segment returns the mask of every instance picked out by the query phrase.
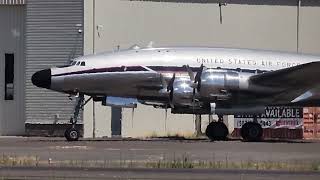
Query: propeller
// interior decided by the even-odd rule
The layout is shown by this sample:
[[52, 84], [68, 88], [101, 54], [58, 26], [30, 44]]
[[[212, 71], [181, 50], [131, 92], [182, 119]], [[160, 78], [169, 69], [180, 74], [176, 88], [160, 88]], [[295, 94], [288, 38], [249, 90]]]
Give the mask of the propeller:
[[194, 73], [191, 68], [187, 65], [183, 66], [186, 68], [191, 81], [193, 81], [193, 83], [191, 85], [192, 89], [193, 87], [192, 102], [192, 107], [194, 112], [195, 101], [196, 91], [196, 89], [199, 93], [201, 86], [201, 75], [203, 71], [204, 67], [202, 63], [199, 69], [196, 74], [195, 76]]
[[[195, 75], [191, 68], [187, 65], [184, 65], [185, 69], [186, 68], [191, 81], [193, 81], [193, 84], [192, 82], [191, 86], [193, 89], [192, 99], [193, 109], [194, 109], [196, 99], [195, 98], [196, 94], [196, 90], [199, 92], [201, 88], [201, 77], [204, 67], [202, 63], [199, 69]], [[160, 76], [162, 85], [167, 88], [167, 92], [169, 92], [169, 104], [171, 108], [174, 108], [173, 98], [174, 88], [174, 83], [176, 76], [175, 72], [172, 77], [168, 83], [162, 75]]]
[[202, 63], [199, 69], [196, 74], [195, 76], [194, 73], [191, 68], [187, 65], [183, 66], [186, 68], [191, 81], [193, 81], [193, 85], [192, 83], [191, 86], [193, 89], [193, 96], [195, 96], [196, 90], [199, 92], [201, 88], [201, 77], [204, 67]]

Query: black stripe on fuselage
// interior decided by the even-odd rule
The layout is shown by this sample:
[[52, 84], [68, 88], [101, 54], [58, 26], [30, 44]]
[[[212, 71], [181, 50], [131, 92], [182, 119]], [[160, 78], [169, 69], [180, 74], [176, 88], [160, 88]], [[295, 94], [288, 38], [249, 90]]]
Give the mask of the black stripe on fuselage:
[[102, 73], [107, 72], [138, 72], [149, 71], [143, 67], [139, 66], [129, 66], [127, 67], [123, 66], [121, 67], [117, 67], [99, 68], [89, 69], [87, 70], [77, 71], [65, 73], [52, 75], [53, 76], [62, 76], [69, 75], [86, 74]]
[[[101, 73], [108, 72], [146, 72], [150, 71], [141, 66], [123, 66], [121, 67], [111, 67], [105, 68], [93, 69], [78, 71], [71, 72], [59, 74], [51, 75], [54, 76], [63, 76], [68, 75], [87, 74]], [[150, 69], [157, 72], [187, 72], [187, 71], [186, 67], [172, 66], [148, 66], [146, 67]], [[268, 71], [262, 70], [243, 69], [237, 68], [238, 69], [222, 68], [218, 67], [212, 69], [216, 69], [229, 70], [240, 72], [255, 73], [261, 73], [266, 72]], [[197, 72], [201, 68], [197, 67], [190, 67], [193, 72]]]
[[[178, 66], [147, 66], [148, 68], [153, 70], [156, 71], [163, 71], [178, 72], [184, 72], [184, 71], [186, 72], [187, 71], [186, 67], [180, 66], [182, 67]], [[200, 68], [198, 67], [190, 67], [192, 71], [197, 72], [195, 71], [199, 71]]]

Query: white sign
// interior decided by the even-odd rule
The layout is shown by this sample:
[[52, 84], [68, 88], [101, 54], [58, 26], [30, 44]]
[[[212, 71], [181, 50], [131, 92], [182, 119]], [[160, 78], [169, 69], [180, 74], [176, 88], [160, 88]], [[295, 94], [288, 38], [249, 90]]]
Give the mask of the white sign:
[[[261, 124], [262, 128], [279, 128], [298, 129], [302, 129], [303, 123], [303, 108], [299, 107], [267, 107], [264, 114], [259, 115], [257, 118], [258, 122]], [[234, 127], [237, 128], [241, 128], [246, 122], [250, 122], [254, 120], [252, 115], [236, 115], [234, 119], [235, 121]]]

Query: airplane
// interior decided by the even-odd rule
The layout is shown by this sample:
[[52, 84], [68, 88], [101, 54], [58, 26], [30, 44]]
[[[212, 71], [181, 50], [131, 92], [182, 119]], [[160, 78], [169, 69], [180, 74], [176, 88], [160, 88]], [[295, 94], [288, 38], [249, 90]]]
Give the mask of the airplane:
[[[83, 56], [73, 59], [69, 65], [62, 67], [54, 67], [38, 71], [33, 74], [31, 79], [33, 84], [38, 87], [69, 94], [70, 96], [75, 97], [77, 101], [72, 118], [70, 119], [71, 127], [66, 129], [65, 136], [68, 141], [76, 141], [79, 137], [79, 133], [75, 126], [80, 110], [89, 100], [100, 101], [105, 104], [123, 107], [133, 107], [138, 102], [145, 105], [150, 105], [156, 108], [171, 109], [171, 113], [203, 115], [204, 114], [216, 114], [218, 119], [208, 125], [205, 132], [210, 140], [223, 140], [227, 138], [228, 129], [223, 122], [223, 115], [253, 115], [253, 122], [246, 122], [241, 129], [241, 136], [246, 141], [261, 141], [263, 131], [261, 126], [257, 121], [257, 115], [264, 113], [266, 106], [320, 106], [319, 84], [320, 80], [320, 57], [309, 55], [261, 50], [228, 48], [198, 47], [140, 47], [135, 45], [128, 49]], [[84, 95], [91, 97], [85, 101]]]

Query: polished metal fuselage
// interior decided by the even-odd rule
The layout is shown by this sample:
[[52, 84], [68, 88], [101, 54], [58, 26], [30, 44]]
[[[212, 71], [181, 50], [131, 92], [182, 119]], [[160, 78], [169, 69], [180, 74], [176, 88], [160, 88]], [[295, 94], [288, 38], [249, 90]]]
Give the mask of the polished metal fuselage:
[[[182, 67], [186, 64], [192, 68], [199, 68], [202, 63], [207, 69], [202, 76], [206, 76], [205, 72], [215, 71], [216, 75], [211, 77], [219, 77], [219, 71], [227, 72], [224, 78], [224, 80], [214, 82], [218, 84], [213, 89], [209, 82], [201, 82], [203, 90], [196, 95], [202, 98], [208, 98], [208, 102], [225, 87], [246, 90], [251, 88], [248, 79], [252, 76], [261, 72], [277, 70], [291, 67], [310, 62], [319, 61], [320, 58], [316, 56], [288, 53], [268, 51], [243, 49], [217, 48], [195, 47], [173, 47], [171, 48], [155, 48], [135, 49], [84, 56], [74, 59], [74, 61], [85, 62], [85, 66], [72, 66], [61, 68], [51, 68], [52, 75], [51, 86], [52, 90], [63, 92], [79, 92], [91, 95], [128, 97], [136, 97], [140, 99], [152, 101], [165, 101], [168, 95], [161, 78], [163, 77], [168, 81], [174, 73], [178, 79], [179, 87], [186, 87], [184, 88], [176, 89], [175, 93], [184, 94], [187, 99], [192, 93], [190, 86], [186, 86], [189, 82], [181, 83], [185, 78], [189, 78], [187, 70]], [[144, 67], [136, 71], [126, 71], [125, 67]], [[124, 70], [109, 70], [113, 68]], [[255, 87], [258, 92], [260, 87]], [[180, 98], [178, 94], [175, 98]], [[263, 88], [262, 91], [269, 89]], [[210, 78], [205, 79], [209, 81]]]

